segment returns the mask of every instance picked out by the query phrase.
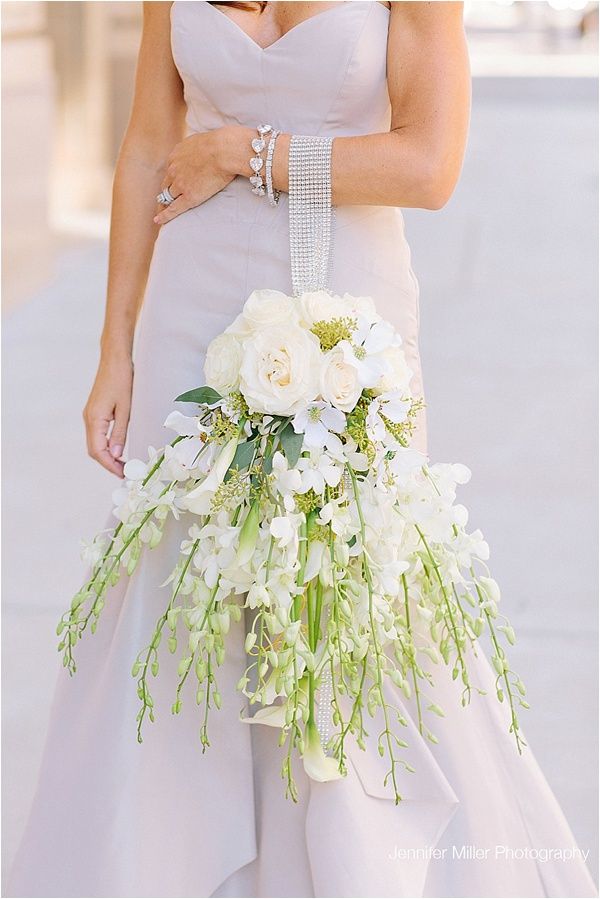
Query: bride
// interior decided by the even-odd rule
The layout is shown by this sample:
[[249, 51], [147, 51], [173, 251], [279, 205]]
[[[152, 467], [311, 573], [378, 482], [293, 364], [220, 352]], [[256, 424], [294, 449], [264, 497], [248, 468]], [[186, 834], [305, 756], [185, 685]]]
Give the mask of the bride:
[[[145, 457], [147, 447], [165, 444], [164, 421], [178, 392], [200, 382], [207, 345], [232, 322], [252, 289], [266, 287], [291, 293], [287, 190], [291, 135], [332, 136], [333, 253], [329, 284], [334, 292], [374, 296], [380, 312], [401, 334], [412, 376], [412, 395], [423, 395], [419, 353], [419, 293], [404, 232], [401, 206], [439, 210], [452, 194], [461, 169], [469, 118], [471, 85], [460, 2], [324, 2], [212, 3], [146, 2], [133, 105], [114, 176], [107, 300], [99, 368], [84, 414], [90, 456], [121, 479], [126, 458]], [[360, 751], [352, 756], [347, 777], [327, 784], [310, 781], [298, 767], [299, 802], [284, 799], [276, 733], [241, 723], [236, 685], [245, 666], [243, 618], [234, 634], [220, 682], [224, 706], [213, 719], [210, 751], [201, 754], [194, 703], [170, 717], [172, 660], [155, 688], [156, 721], [141, 746], [135, 741], [136, 692], [130, 666], [139, 647], [145, 645], [164, 604], [160, 584], [175, 561], [185, 528], [172, 521], [159, 548], [143, 559], [131, 580], [112, 587], [97, 634], [81, 644], [77, 677], [61, 676], [57, 684], [37, 791], [9, 884], [9, 896], [286, 896], [593, 896], [595, 889], [564, 816], [529, 750], [519, 757], [507, 732], [506, 708], [484, 700], [463, 711], [448, 672], [438, 672], [436, 686], [447, 715], [438, 725], [439, 745], [413, 739], [414, 775], [407, 776], [401, 804], [395, 805], [383, 787], [377, 763]], [[250, 166], [258, 126], [267, 123], [280, 131], [274, 146], [269, 196]], [[475, 661], [474, 685], [494, 693], [490, 666], [481, 658]], [[426, 421], [421, 410], [412, 445], [426, 452]]]

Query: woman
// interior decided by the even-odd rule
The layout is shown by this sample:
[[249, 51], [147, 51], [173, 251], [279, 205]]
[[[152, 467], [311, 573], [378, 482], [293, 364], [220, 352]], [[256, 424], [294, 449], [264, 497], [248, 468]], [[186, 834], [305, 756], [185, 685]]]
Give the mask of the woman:
[[[290, 259], [286, 193], [290, 135], [333, 135], [334, 258], [330, 284], [333, 291], [375, 296], [380, 311], [402, 334], [417, 396], [422, 394], [418, 346], [418, 287], [412, 271], [399, 206], [439, 209], [451, 195], [461, 168], [469, 115], [469, 77], [460, 3], [370, 3], [146, 3], [133, 109], [115, 173], [107, 308], [99, 370], [84, 414], [90, 455], [120, 478], [125, 458], [144, 456], [147, 446], [164, 443], [163, 422], [177, 393], [199, 382], [206, 345], [231, 322], [252, 289], [263, 286], [290, 292]], [[232, 649], [220, 681], [224, 707], [213, 719], [211, 747], [204, 757], [199, 750], [197, 712], [191, 702], [174, 722], [168, 714], [173, 672], [167, 670], [156, 685], [157, 720], [141, 747], [132, 739], [137, 700], [130, 672], [133, 651], [145, 643], [164, 602], [159, 584], [168, 558], [175, 559], [184, 531], [173, 526], [128, 584], [113, 588], [98, 634], [83, 645], [76, 679], [62, 678], [56, 694], [37, 796], [15, 866], [9, 895], [114, 896], [593, 896], [594, 887], [581, 860], [536, 863], [533, 849], [572, 849], [573, 836], [532, 755], [519, 758], [510, 742], [503, 707], [480, 703], [461, 715], [448, 672], [438, 673], [438, 692], [449, 697], [437, 747], [416, 736], [415, 769], [398, 807], [388, 798], [376, 760], [356, 753], [346, 779], [326, 784], [310, 782], [298, 768], [299, 803], [285, 801], [277, 741], [270, 729], [241, 724], [235, 686], [245, 665], [243, 621], [231, 639]], [[273, 160], [273, 186], [283, 197], [276, 207], [251, 191], [250, 146], [261, 121], [281, 129]], [[494, 681], [486, 662], [477, 660], [476, 685], [489, 691]], [[421, 417], [414, 444], [426, 449], [425, 420]], [[143, 297], [143, 313], [136, 332], [135, 378], [131, 345]], [[155, 196], [166, 189], [169, 204], [155, 208]]]

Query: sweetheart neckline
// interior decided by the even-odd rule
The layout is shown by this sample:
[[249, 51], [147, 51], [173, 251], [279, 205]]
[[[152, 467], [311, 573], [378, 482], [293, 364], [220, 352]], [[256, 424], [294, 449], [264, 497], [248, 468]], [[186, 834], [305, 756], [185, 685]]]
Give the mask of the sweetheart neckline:
[[214, 15], [226, 20], [231, 28], [254, 47], [258, 53], [265, 54], [278, 47], [295, 32], [312, 22], [326, 16], [331, 13], [339, 12], [341, 8], [363, 6], [378, 7], [385, 11], [389, 17], [390, 9], [378, 0], [348, 0], [308, 17], [291, 28], [270, 44], [264, 47], [259, 44], [231, 18], [223, 13], [213, 8], [211, 4], [203, 0], [203, 5], [209, 8]]

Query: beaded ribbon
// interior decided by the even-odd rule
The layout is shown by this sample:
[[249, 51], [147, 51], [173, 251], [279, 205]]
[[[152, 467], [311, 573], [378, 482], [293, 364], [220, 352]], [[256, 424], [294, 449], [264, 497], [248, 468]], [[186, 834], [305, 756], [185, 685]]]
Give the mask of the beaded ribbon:
[[[308, 291], [327, 290], [331, 274], [332, 258], [331, 246], [333, 209], [331, 202], [331, 156], [333, 137], [293, 135], [290, 142], [289, 157], [289, 224], [292, 288], [294, 297]], [[317, 727], [322, 747], [326, 750], [331, 728], [332, 675], [328, 664], [322, 673], [318, 694]]]
[[292, 287], [293, 295], [298, 296], [304, 292], [327, 289], [331, 271], [332, 254], [331, 249], [332, 219], [331, 190], [331, 154], [333, 137], [293, 135], [290, 142], [289, 157], [289, 225]]

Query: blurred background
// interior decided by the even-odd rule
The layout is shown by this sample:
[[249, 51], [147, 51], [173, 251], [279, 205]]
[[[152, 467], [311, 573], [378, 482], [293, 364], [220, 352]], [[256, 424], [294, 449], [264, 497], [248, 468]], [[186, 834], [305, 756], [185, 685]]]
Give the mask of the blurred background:
[[[597, 879], [597, 577], [596, 568], [597, 110], [598, 3], [561, 0], [521, 2], [476, 0], [464, 4], [474, 80], [471, 135], [461, 182], [449, 204], [440, 212], [406, 210], [407, 232], [421, 289], [421, 338], [432, 460], [464, 461], [474, 472], [462, 498], [492, 546], [492, 568], [503, 589], [503, 602], [520, 638], [512, 657], [526, 684], [532, 709], [523, 723], [528, 742], [563, 807], [581, 849], [590, 851], [590, 868]], [[106, 279], [109, 212], [113, 166], [128, 117], [141, 24], [140, 2], [2, 2], [2, 242], [4, 470], [4, 729], [4, 871], [18, 842], [34, 788], [58, 662], [53, 627], [84, 571], [78, 557], [78, 540], [103, 525], [115, 480], [86, 458], [81, 413], [96, 367]]]

